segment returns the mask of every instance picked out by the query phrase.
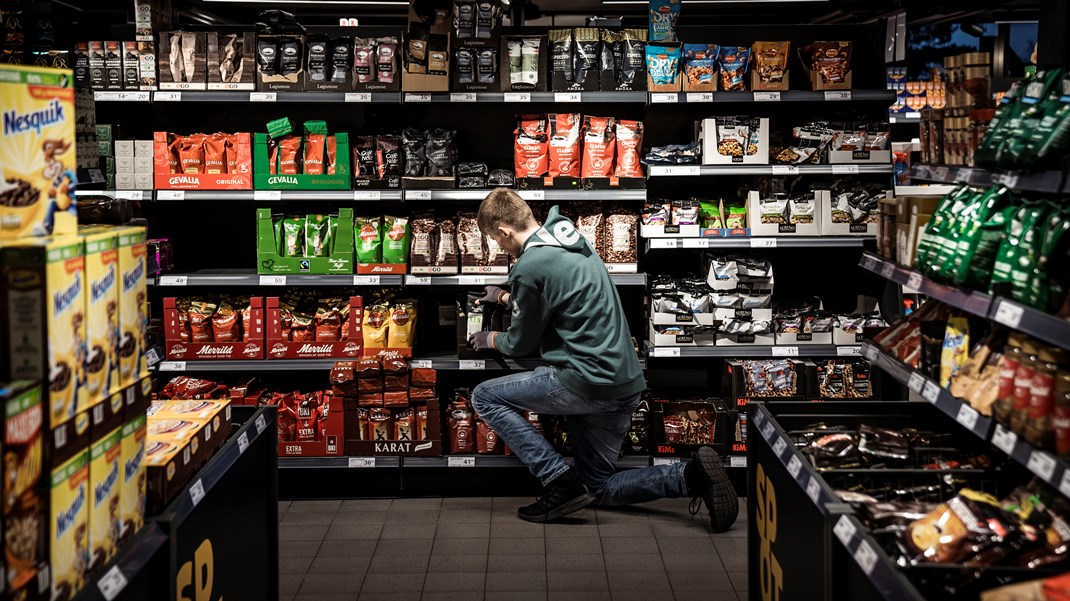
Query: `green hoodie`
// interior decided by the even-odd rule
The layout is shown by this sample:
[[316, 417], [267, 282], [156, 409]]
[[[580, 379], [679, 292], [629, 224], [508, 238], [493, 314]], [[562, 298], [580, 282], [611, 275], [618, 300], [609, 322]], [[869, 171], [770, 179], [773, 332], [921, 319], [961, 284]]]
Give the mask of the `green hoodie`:
[[521, 356], [529, 354], [538, 348], [542, 357], [555, 367], [562, 384], [570, 391], [588, 399], [615, 400], [633, 396], [646, 388], [645, 380], [632, 344], [618, 293], [602, 261], [568, 219], [560, 215], [556, 206], [550, 210], [545, 224], [523, 243], [520, 257], [511, 272], [509, 280], [512, 293], [512, 322], [507, 332], [493, 337], [493, 346], [506, 355]]

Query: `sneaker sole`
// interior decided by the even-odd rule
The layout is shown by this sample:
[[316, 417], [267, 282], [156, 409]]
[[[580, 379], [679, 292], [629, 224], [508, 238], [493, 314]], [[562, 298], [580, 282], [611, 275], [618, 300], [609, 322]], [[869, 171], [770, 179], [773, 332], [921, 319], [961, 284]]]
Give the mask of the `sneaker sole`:
[[711, 478], [712, 500], [713, 506], [706, 507], [710, 514], [712, 530], [716, 533], [722, 533], [728, 531], [738, 518], [739, 506], [738, 497], [719, 456], [712, 448], [704, 447], [698, 450], [695, 460], [700, 462], [702, 473]]
[[526, 516], [519, 513], [517, 514], [519, 518], [525, 521], [536, 523], [543, 523], [555, 520], [580, 510], [593, 503], [595, 499], [594, 495], [586, 494], [572, 500], [564, 504], [542, 516]]

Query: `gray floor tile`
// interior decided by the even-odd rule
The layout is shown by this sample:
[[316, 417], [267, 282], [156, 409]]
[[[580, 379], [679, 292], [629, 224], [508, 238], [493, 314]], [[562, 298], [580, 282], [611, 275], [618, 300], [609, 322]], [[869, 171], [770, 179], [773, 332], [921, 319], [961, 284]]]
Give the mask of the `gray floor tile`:
[[490, 531], [491, 538], [524, 538], [535, 537], [542, 538], [544, 534], [543, 524], [523, 522], [522, 520], [515, 523], [492, 523]]
[[383, 539], [435, 539], [437, 526], [436, 523], [388, 524], [383, 526], [379, 536]]
[[488, 508], [445, 508], [441, 510], [439, 517], [439, 523], [472, 523], [489, 524], [491, 520], [492, 511]]
[[442, 499], [442, 509], [456, 508], [477, 509], [484, 509], [489, 511], [492, 507], [493, 501], [493, 497], [457, 497], [453, 498], [446, 498]]
[[280, 577], [280, 593], [285, 595], [286, 594], [295, 595], [298, 591], [304, 579], [304, 575], [298, 575], [282, 574]]
[[716, 551], [714, 547], [713, 541], [708, 538], [674, 537], [658, 537], [657, 542], [658, 546], [663, 554], [697, 553], [706, 554], [712, 554]]
[[488, 566], [488, 555], [484, 554], [433, 554], [430, 557], [430, 562], [428, 566], [428, 572], [449, 572], [453, 571], [466, 572], [477, 572], [486, 571]]
[[673, 591], [691, 591], [700, 590], [735, 591], [734, 587], [727, 573], [723, 571], [719, 572], [713, 571], [690, 570], [686, 571], [672, 571], [667, 573]]
[[530, 496], [525, 496], [521, 497], [494, 497], [492, 500], [492, 508], [497, 509], [502, 508], [515, 510], [516, 507], [529, 504], [534, 501], [534, 497]]
[[484, 591], [486, 573], [481, 572], [439, 572], [427, 573], [423, 586], [424, 593], [435, 592]]
[[536, 554], [491, 554], [488, 559], [487, 568], [488, 572], [499, 572], [532, 571], [545, 570], [547, 563], [546, 555], [540, 553]]
[[689, 569], [722, 571], [724, 569], [719, 557], [717, 554], [685, 553], [665, 553], [663, 552], [661, 556], [667, 570], [672, 571], [680, 571]]
[[342, 502], [341, 500], [300, 500], [293, 501], [286, 512], [295, 511], [328, 511], [333, 512], [338, 510]]
[[337, 524], [331, 524], [324, 540], [375, 540], [379, 538], [384, 527], [379, 524], [365, 524], [355, 523]]
[[389, 509], [392, 503], [392, 499], [353, 499], [351, 500], [343, 500], [340, 507], [341, 511], [353, 511], [357, 510], [364, 511], [385, 511]]
[[334, 519], [335, 513], [328, 511], [306, 511], [304, 512], [298, 511], [284, 513], [279, 525], [288, 526], [319, 525], [330, 525]]
[[285, 574], [302, 575], [307, 572], [315, 556], [311, 555], [304, 557], [280, 557], [279, 566], [279, 574]]
[[593, 553], [589, 554], [551, 554], [547, 556], [546, 563], [546, 569], [549, 571], [604, 571], [606, 566], [602, 555]]
[[441, 508], [442, 504], [442, 498], [407, 498], [405, 499], [394, 499], [391, 504], [390, 509], [393, 510], [437, 510]]
[[329, 525], [315, 525], [295, 526], [279, 525], [279, 536], [280, 544], [287, 542], [300, 541], [321, 541], [327, 533]]
[[607, 570], [621, 571], [626, 570], [636, 570], [640, 571], [661, 570], [665, 568], [660, 555], [654, 554], [605, 554], [603, 557], [605, 564]]
[[367, 572], [371, 560], [371, 556], [342, 556], [338, 557], [320, 556], [312, 561], [308, 570], [309, 574], [363, 574]]
[[383, 555], [377, 554], [370, 558], [369, 573], [414, 573], [418, 572], [425, 573], [428, 568], [430, 555], [426, 554], [404, 555]]
[[302, 557], [314, 557], [321, 545], [321, 541], [280, 541], [279, 548], [279, 558]]
[[385, 523], [437, 523], [440, 517], [440, 511], [437, 509], [401, 509], [393, 508], [386, 513]]
[[595, 510], [599, 519], [606, 518], [608, 523], [609, 520], [616, 520], [623, 521], [627, 520], [634, 521], [648, 521], [650, 512], [649, 508], [644, 505], [629, 505], [631, 506], [608, 507], [599, 507]]
[[371, 592], [363, 590], [356, 601], [421, 601], [421, 594], [418, 592]]
[[650, 537], [617, 537], [615, 538], [603, 538], [601, 541], [605, 553], [616, 554], [655, 554], [659, 553], [657, 539]]
[[746, 591], [748, 587], [748, 575], [746, 571], [728, 571], [728, 575], [734, 587], [738, 591]]
[[360, 594], [371, 593], [395, 593], [412, 592], [419, 593], [422, 589], [425, 575], [422, 571], [410, 573], [393, 573], [371, 572], [366, 576]]
[[608, 584], [605, 571], [571, 572], [565, 572], [547, 571], [547, 577], [548, 590], [553, 591], [609, 591]]
[[334, 519], [333, 524], [385, 524], [386, 518], [388, 511], [360, 511], [348, 510], [344, 508], [334, 514]]
[[545, 534], [546, 538], [553, 538], [568, 537], [572, 538], [589, 537], [598, 537], [598, 524], [544, 524]]
[[376, 540], [366, 539], [368, 540], [327, 540], [323, 542], [319, 549], [318, 556], [331, 557], [370, 556], [375, 552], [377, 544]]
[[486, 553], [488, 549], [489, 539], [483, 538], [471, 538], [469, 539], [435, 539], [433, 546], [432, 553], [437, 555], [440, 554], [446, 555], [459, 554], [475, 554]]
[[611, 601], [611, 597], [608, 590], [592, 591], [560, 591], [550, 590], [548, 593], [548, 601]]
[[435, 538], [447, 539], [456, 538], [489, 538], [491, 529], [490, 522], [480, 523], [450, 523], [445, 518], [441, 518], [436, 531]]
[[644, 537], [653, 537], [654, 533], [649, 522], [635, 522], [611, 524], [605, 524], [600, 521], [597, 527], [599, 536], [603, 538], [626, 537], [631, 537], [635, 538]]
[[738, 522], [728, 531], [714, 536], [731, 539], [746, 539], [747, 535], [747, 529], [746, 524]]
[[[489, 553], [493, 556], [499, 554], [545, 554], [547, 550], [546, 543], [543, 538], [519, 538], [515, 539], [497, 538], [495, 539], [490, 539]], [[545, 539], [548, 541], [554, 539]]]
[[655, 536], [676, 538], [687, 537], [709, 537], [711, 532], [708, 520], [704, 519], [696, 519], [694, 520], [668, 521], [664, 522], [659, 521], [651, 522], [651, 527]]
[[547, 587], [546, 571], [530, 571], [528, 572], [492, 572], [486, 574], [486, 583], [485, 587], [487, 591], [545, 591]]
[[582, 538], [549, 538], [545, 539], [546, 551], [548, 555], [559, 554], [568, 554], [591, 553], [601, 554], [603, 552], [602, 541], [596, 537], [586, 537]]
[[484, 597], [484, 601], [547, 601], [547, 591], [487, 591]]
[[611, 592], [622, 591], [640, 591], [671, 592], [669, 581], [665, 572], [661, 570], [651, 570], [647, 571], [630, 570], [626, 571], [608, 571], [607, 575]]
[[352, 593], [354, 598], [360, 591], [364, 578], [364, 574], [350, 574], [334, 573], [330, 574], [306, 574], [298, 594], [329, 594]]
[[484, 601], [484, 596], [482, 591], [448, 592], [431, 592], [425, 591], [421, 597], [421, 601]]
[[430, 555], [433, 544], [433, 541], [429, 539], [380, 539], [375, 549], [375, 555]]

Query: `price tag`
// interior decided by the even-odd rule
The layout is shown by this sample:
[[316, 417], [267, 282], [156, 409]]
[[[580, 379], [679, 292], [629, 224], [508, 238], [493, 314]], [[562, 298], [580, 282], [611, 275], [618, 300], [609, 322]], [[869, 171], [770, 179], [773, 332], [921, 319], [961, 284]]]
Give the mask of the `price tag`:
[[1051, 483], [1057, 463], [1053, 456], [1045, 452], [1037, 450], [1033, 450], [1030, 454], [1026, 467], [1035, 474], [1047, 482]]
[[372, 100], [372, 94], [367, 92], [346, 92], [344, 99], [346, 103], [370, 103]]
[[691, 103], [700, 103], [713, 102], [713, 92], [693, 92], [686, 94], [686, 102]]
[[757, 238], [750, 238], [750, 248], [777, 248], [777, 238], [762, 237]]
[[794, 357], [799, 355], [799, 347], [795, 346], [773, 346], [772, 349], [772, 356], [781, 356]]
[[729, 466], [733, 468], [747, 468], [747, 458], [744, 456], [733, 456], [729, 458]]
[[761, 430], [762, 435], [767, 441], [775, 434], [775, 430], [772, 422], [767, 422]]
[[381, 192], [377, 190], [356, 190], [353, 194], [353, 198], [355, 201], [370, 200], [381, 200]]
[[120, 199], [134, 201], [141, 201], [143, 198], [143, 192], [139, 190], [128, 190], [124, 191], [118, 191], [114, 194], [116, 199]]
[[266, 428], [266, 420], [263, 415], [258, 415], [254, 422], [256, 428], [259, 436]]
[[787, 469], [793, 478], [797, 478], [801, 470], [802, 464], [797, 456], [793, 455], [790, 459], [787, 465]]
[[857, 528], [846, 515], [842, 515], [834, 527], [834, 532], [843, 545], [848, 545], [855, 535], [857, 531]]
[[832, 173], [836, 175], [859, 174], [859, 167], [856, 165], [832, 165]]
[[427, 276], [407, 276], [405, 281], [406, 285], [431, 285], [432, 278]]
[[554, 102], [563, 103], [567, 102], [576, 103], [582, 101], [582, 94], [579, 92], [558, 92], [554, 94]]
[[521, 198], [525, 200], [545, 200], [545, 190], [525, 190], [518, 193]]
[[287, 282], [287, 276], [283, 275], [261, 275], [259, 278], [259, 286], [285, 286]]
[[187, 276], [161, 275], [159, 278], [158, 286], [187, 286]]
[[677, 358], [681, 356], [681, 351], [680, 347], [655, 347], [653, 350], [653, 356], [658, 357]]
[[799, 167], [794, 165], [775, 165], [771, 167], [773, 175], [795, 175], [799, 174]]
[[476, 93], [450, 93], [450, 103], [472, 103], [476, 102], [477, 98]]
[[956, 421], [968, 429], [972, 430], [976, 425], [979, 415], [977, 411], [964, 402], [960, 407], [956, 417]]
[[249, 92], [249, 102], [277, 102], [277, 93], [271, 92]]
[[677, 103], [679, 95], [676, 93], [650, 93], [650, 101], [652, 104], [661, 103]]
[[1004, 185], [1009, 188], [1014, 188], [1018, 185], [1019, 177], [1017, 173], [1002, 173], [998, 178], [998, 182]]
[[924, 398], [929, 402], [935, 404], [937, 401], [941, 389], [939, 385], [930, 380], [925, 382], [921, 395]]
[[149, 99], [149, 92], [103, 92], [99, 91], [94, 93], [94, 99], [97, 101], [128, 101], [147, 102]]
[[242, 432], [238, 437], [237, 441], [239, 449], [239, 453], [242, 454], [245, 452], [249, 445], [248, 437], [246, 432]]
[[414, 359], [410, 361], [410, 366], [415, 369], [428, 369], [432, 368], [432, 360], [422, 359]]
[[1059, 490], [1065, 497], [1070, 497], [1070, 469], [1065, 469], [1061, 481], [1059, 485]]
[[682, 176], [696, 176], [700, 175], [700, 167], [696, 165], [686, 165], [684, 166], [656, 166], [651, 168], [651, 175]]
[[932, 172], [933, 176], [936, 180], [945, 182], [949, 180], [950, 172], [948, 168], [944, 166], [933, 168]]
[[997, 425], [991, 439], [991, 444], [1008, 455], [1012, 455], [1017, 442], [1017, 434], [1009, 430], [1002, 425]]
[[503, 94], [503, 98], [504, 102], [522, 102], [526, 103], [531, 102], [531, 94], [528, 92], [508, 92]]
[[153, 96], [153, 100], [157, 102], [180, 102], [182, 99], [182, 93], [179, 91], [156, 91]]
[[1007, 301], [999, 301], [994, 318], [995, 321], [1011, 328], [1018, 328], [1024, 313], [1023, 308]]
[[891, 263], [884, 263], [880, 270], [880, 274], [883, 278], [890, 279], [895, 272], [895, 265]]
[[860, 543], [854, 554], [854, 558], [865, 574], [868, 576], [872, 573], [878, 558], [877, 554], [872, 547], [867, 541], [863, 540]]
[[423, 103], [431, 102], [432, 97], [430, 93], [406, 93], [403, 100], [407, 103], [414, 103], [418, 102]]
[[676, 464], [681, 462], [680, 458], [668, 457], [653, 457], [653, 466], [666, 465], [671, 465]]
[[655, 249], [674, 249], [682, 247], [682, 240], [674, 239], [651, 239], [649, 242], [650, 248]]
[[960, 182], [969, 182], [971, 174], [971, 170], [967, 169], [957, 169], [955, 177], [955, 181]]
[[866, 346], [862, 348], [862, 353], [864, 357], [871, 361], [876, 360], [879, 354], [879, 350], [875, 347], [871, 346]]
[[688, 239], [682, 239], [684, 249], [685, 248], [692, 248], [705, 249], [710, 247], [710, 240], [705, 238], [690, 238]]
[[460, 284], [465, 285], [481, 286], [486, 284], [486, 276], [459, 276], [458, 280]]
[[908, 277], [907, 283], [907, 287], [915, 291], [920, 290], [923, 282], [923, 278], [920, 274], [912, 271]]
[[760, 426], [765, 422], [765, 417], [763, 413], [759, 412], [754, 414], [754, 423]]
[[163, 201], [180, 201], [184, 200], [184, 190], [157, 190], [156, 195], [157, 199]]
[[348, 461], [347, 464], [349, 468], [374, 468], [376, 463], [375, 457], [348, 457]]
[[813, 503], [818, 503], [821, 491], [816, 476], [811, 476], [806, 488], [806, 493]]
[[[161, 358], [159, 354], [155, 348], [149, 348], [146, 352], [146, 358], [148, 365], [150, 368], [154, 366], [160, 362]], [[133, 396], [129, 394], [133, 389], [129, 387], [128, 392], [128, 396]]]
[[920, 394], [924, 386], [926, 379], [921, 373], [913, 372], [910, 376], [907, 383], [909, 389], [915, 393]]
[[843, 91], [824, 91], [824, 97], [825, 101], [848, 101], [852, 100], [852, 93], [848, 90]]
[[159, 364], [159, 371], [164, 372], [181, 372], [186, 370], [186, 362], [182, 361], [164, 361]]
[[486, 370], [486, 360], [459, 360], [459, 370]]
[[98, 580], [98, 586], [104, 598], [108, 601], [112, 601], [124, 590], [128, 583], [125, 577], [116, 564]]
[[254, 190], [254, 201], [277, 201], [282, 199], [282, 193], [278, 190]]
[[787, 443], [782, 438], [778, 438], [772, 447], [775, 455], [779, 457], [787, 447]]
[[836, 348], [837, 356], [845, 357], [854, 356], [861, 356], [861, 347], [857, 346], [839, 346]]
[[194, 506], [196, 507], [205, 496], [205, 492], [202, 479], [198, 479], [190, 488], [190, 496]]
[[381, 276], [377, 275], [355, 275], [353, 278], [353, 285], [359, 286], [362, 285], [380, 285], [381, 281]]
[[451, 468], [468, 467], [475, 467], [476, 463], [476, 459], [472, 456], [451, 456], [447, 458], [447, 466]]
[[781, 99], [781, 93], [778, 91], [757, 91], [753, 93], [753, 100], [756, 102], [779, 102]]
[[872, 271], [875, 269], [877, 262], [873, 257], [869, 256], [863, 256], [862, 262], [862, 266], [867, 270]]
[[429, 190], [414, 190], [412, 191], [406, 191], [405, 195], [406, 199], [413, 200], [431, 200], [432, 196], [432, 192]]

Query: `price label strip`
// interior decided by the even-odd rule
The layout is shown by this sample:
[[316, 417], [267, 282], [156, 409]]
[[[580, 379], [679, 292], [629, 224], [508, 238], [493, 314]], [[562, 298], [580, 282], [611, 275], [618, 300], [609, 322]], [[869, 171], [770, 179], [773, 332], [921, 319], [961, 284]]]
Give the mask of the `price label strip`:
[[1009, 455], [1012, 455], [1017, 442], [1017, 434], [1007, 429], [1002, 425], [997, 424], [991, 439], [992, 444], [997, 448]]
[[679, 100], [679, 95], [675, 93], [650, 93], [650, 101], [652, 104], [659, 103], [677, 103]]
[[856, 534], [857, 530], [856, 526], [851, 522], [847, 515], [842, 515], [834, 527], [834, 532], [843, 545], [846, 547]]
[[374, 468], [376, 464], [375, 457], [348, 457], [348, 468]]
[[157, 199], [163, 201], [180, 201], [184, 200], [184, 190], [157, 190], [156, 195]]
[[277, 93], [271, 92], [250, 92], [249, 97], [249, 102], [277, 102]]
[[164, 361], [159, 364], [159, 371], [163, 372], [168, 371], [177, 371], [181, 372], [186, 370], [186, 362], [182, 361]]
[[195, 508], [204, 497], [206, 493], [205, 492], [202, 479], [198, 479], [190, 488], [190, 496]]
[[859, 174], [859, 167], [856, 165], [832, 165], [832, 172], [834, 175], [838, 175]]
[[381, 276], [375, 275], [357, 275], [353, 277], [353, 284], [358, 286], [363, 285], [380, 285], [381, 281]]
[[681, 356], [681, 349], [678, 347], [655, 347], [653, 350], [653, 356], [659, 358], [663, 357], [668, 358], [677, 358]]
[[680, 462], [680, 458], [664, 457], [654, 457], [653, 460], [653, 465], [657, 466], [662, 465], [672, 465]]
[[802, 464], [798, 457], [793, 455], [790, 459], [787, 465], [787, 469], [793, 478], [797, 478], [801, 470]]
[[451, 468], [456, 468], [475, 467], [476, 463], [476, 458], [471, 456], [450, 456], [447, 460], [447, 466]]
[[800, 171], [798, 166], [792, 165], [775, 165], [771, 167], [773, 175], [797, 175]]
[[526, 103], [531, 102], [531, 94], [527, 92], [506, 92], [503, 97], [504, 102], [522, 102]]
[[477, 101], [477, 97], [475, 93], [450, 93], [450, 103], [473, 103]]
[[916, 291], [920, 289], [923, 283], [923, 277], [919, 274], [915, 272], [911, 272], [908, 278], [907, 283], [907, 287], [912, 289]]
[[837, 356], [861, 356], [861, 347], [857, 346], [837, 346]]
[[118, 597], [121, 592], [125, 589], [128, 582], [116, 564], [98, 580], [98, 587], [103, 597], [108, 601], [112, 601]]
[[891, 263], [886, 263], [881, 267], [880, 274], [881, 276], [889, 280], [895, 272], [895, 265]]

